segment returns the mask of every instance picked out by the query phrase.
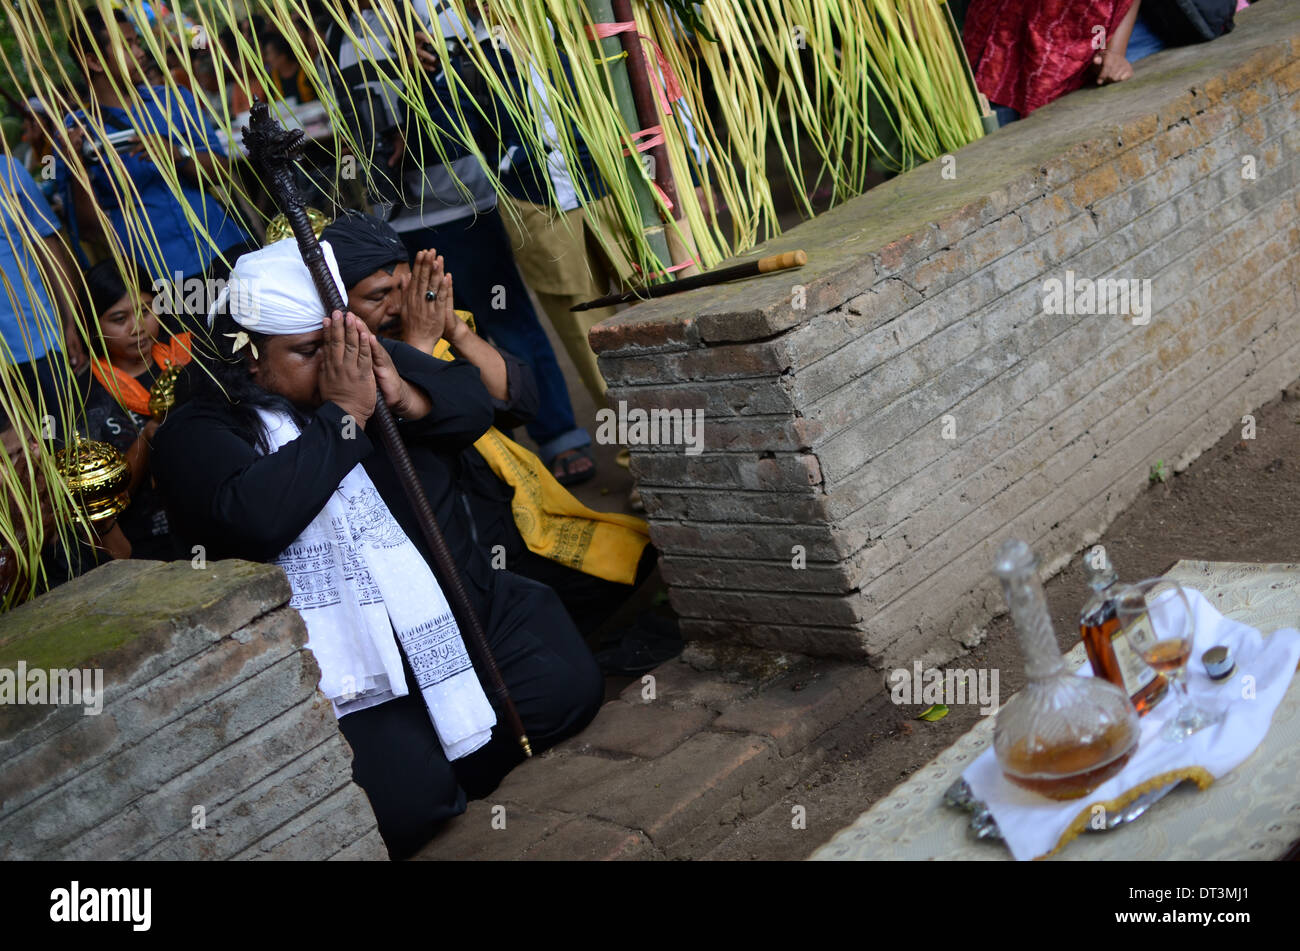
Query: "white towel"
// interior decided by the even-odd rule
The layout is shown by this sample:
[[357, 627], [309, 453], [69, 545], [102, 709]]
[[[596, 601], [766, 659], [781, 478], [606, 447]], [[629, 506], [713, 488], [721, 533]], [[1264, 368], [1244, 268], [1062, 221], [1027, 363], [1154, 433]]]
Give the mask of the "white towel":
[[[310, 647], [322, 671], [320, 689], [332, 702], [338, 717], [409, 693], [402, 667], [402, 652], [411, 667], [448, 761], [464, 757], [488, 743], [497, 718], [475, 674], [451, 609], [432, 571], [393, 516], [362, 466], [352, 468], [318, 515], [276, 561], [286, 571], [294, 592], [291, 606], [300, 611], [308, 629]], [[299, 436], [298, 428], [288, 416], [259, 409], [272, 449], [278, 449]]]
[[[1171, 691], [1141, 722], [1139, 749], [1120, 772], [1083, 798], [1061, 802], [1052, 801], [1014, 785], [1003, 776], [991, 746], [962, 773], [976, 797], [986, 803], [1016, 860], [1038, 858], [1053, 850], [1077, 818], [1092, 816], [1092, 804], [1114, 800], [1151, 778], [1180, 769], [1200, 766], [1217, 780], [1245, 761], [1266, 736], [1273, 714], [1286, 693], [1300, 659], [1300, 631], [1287, 627], [1264, 638], [1259, 631], [1223, 616], [1200, 592], [1185, 588], [1192, 603], [1196, 626], [1194, 644], [1185, 679], [1190, 697], [1208, 711], [1225, 711], [1224, 720], [1175, 744], [1159, 739], [1159, 732], [1178, 710]], [[1213, 682], [1204, 671], [1200, 658], [1204, 651], [1216, 645], [1227, 645], [1236, 662], [1236, 671], [1227, 681]]]

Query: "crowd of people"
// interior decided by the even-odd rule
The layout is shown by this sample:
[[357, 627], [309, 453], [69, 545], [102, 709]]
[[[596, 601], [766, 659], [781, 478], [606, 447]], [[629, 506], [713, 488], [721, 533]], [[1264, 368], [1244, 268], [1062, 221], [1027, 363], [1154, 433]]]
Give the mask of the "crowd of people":
[[[35, 178], [82, 268], [107, 256], [113, 240], [154, 279], [222, 277], [240, 253], [258, 246], [258, 228], [244, 207], [220, 200], [211, 183], [232, 179], [232, 159], [209, 115], [240, 116], [256, 96], [299, 105], [318, 96], [297, 58], [326, 51], [339, 68], [319, 70], [332, 78], [335, 101], [352, 103], [358, 89], [373, 88], [376, 80], [401, 88], [390, 47], [374, 42], [361, 56], [351, 46], [354, 33], [386, 32], [379, 24], [354, 21], [346, 31], [325, 17], [320, 24], [302, 23], [292, 42], [255, 16], [240, 24], [241, 36], [262, 50], [271, 90], [229, 70], [234, 36], [221, 36], [192, 51], [190, 73], [177, 62], [156, 63], [136, 37], [138, 26], [120, 11], [113, 31], [92, 8], [85, 17], [90, 30], [75, 29], [67, 42], [73, 59], [84, 70], [83, 107], [57, 124], [35, 98], [22, 106], [23, 136], [18, 155]], [[588, 229], [556, 226], [579, 207], [573, 178], [547, 154], [538, 155], [507, 121], [493, 131], [512, 208], [503, 216], [479, 159], [460, 141], [420, 142], [419, 126], [394, 113], [390, 100], [347, 117], [374, 127], [353, 129], [357, 140], [374, 145], [369, 164], [378, 209], [401, 236], [410, 254], [436, 247], [457, 279], [456, 303], [475, 314], [480, 332], [528, 363], [538, 383], [541, 406], [526, 428], [551, 472], [566, 486], [585, 482], [596, 475], [590, 432], [578, 424], [560, 366], [528, 292], [543, 295], [544, 308], [593, 399], [603, 405], [604, 386], [585, 332], [612, 309], [573, 316], [567, 306], [609, 291], [611, 281], [631, 275], [627, 262], [609, 263]], [[176, 196], [142, 142], [118, 149], [142, 208], [120, 186], [104, 163], [88, 164], [89, 188], [70, 169], [64, 151], [80, 154], [87, 146], [87, 112], [109, 133], [144, 127], [185, 131], [157, 137], [174, 158], [183, 194]], [[175, 79], [180, 97], [129, 96], [125, 91], [149, 85], [165, 70]], [[436, 95], [451, 91], [435, 55], [425, 45], [420, 51]], [[457, 26], [428, 17], [452, 44]], [[126, 48], [124, 57], [101, 55], [120, 36]], [[103, 211], [116, 235], [103, 234], [95, 206]], [[564, 207], [552, 208], [552, 185], [558, 188]], [[372, 21], [381, 14], [365, 8], [358, 19]], [[185, 208], [205, 226], [199, 234]], [[415, 10], [428, 16], [427, 6], [417, 0]], [[599, 180], [590, 167], [586, 181]], [[54, 175], [42, 174], [52, 161]]]
[[[35, 97], [20, 105], [23, 127], [13, 191], [24, 201], [23, 217], [40, 222], [68, 267], [79, 266], [91, 279], [111, 277], [91, 264], [126, 257], [138, 273], [110, 275], [136, 291], [140, 311], [160, 279], [178, 286], [225, 276], [240, 255], [261, 245], [246, 209], [223, 199], [212, 183], [233, 178], [232, 162], [209, 113], [234, 116], [268, 91], [236, 75], [217, 76], [229, 58], [215, 55], [216, 46], [235, 47], [233, 35], [193, 51], [191, 73], [176, 62], [157, 63], [136, 31], [146, 28], [118, 10], [111, 25], [92, 7], [68, 36], [68, 51], [82, 72], [81, 107], [55, 123]], [[576, 185], [562, 168], [555, 172], [548, 155], [535, 155], [511, 126], [496, 132], [514, 216], [527, 212], [531, 224], [507, 228], [478, 157], [458, 142], [417, 142], [413, 124], [398, 115], [368, 116], [375, 128], [354, 130], [374, 146], [375, 208], [398, 236], [410, 263], [423, 250], [436, 250], [440, 271], [458, 306], [474, 315], [478, 332], [529, 368], [539, 404], [521, 424], [532, 438], [547, 469], [563, 485], [572, 486], [596, 475], [589, 431], [578, 425], [562, 372], [519, 269], [529, 273], [584, 383], [599, 406], [605, 389], [585, 332], [612, 309], [578, 317], [568, 312], [569, 304], [609, 291], [611, 277], [628, 276], [631, 268], [607, 264], [588, 230], [557, 227], [557, 217], [577, 210]], [[351, 46], [354, 33], [386, 35], [375, 9], [363, 8], [347, 31], [330, 21], [302, 25], [292, 42], [255, 17], [240, 24], [241, 35], [262, 49], [273, 98], [300, 105], [318, 96], [297, 58], [328, 49], [339, 102], [379, 80], [399, 88], [390, 45], [374, 44], [360, 53]], [[19, 339], [18, 326], [29, 324], [14, 313], [3, 322], [10, 348], [30, 378], [49, 380], [48, 347], [62, 348], [75, 370], [87, 370], [86, 346], [70, 317], [75, 300], [53, 309], [45, 299], [35, 310], [65, 315], [60, 332], [43, 334], [36, 350]], [[191, 314], [179, 313], [180, 322], [138, 319], [125, 345], [149, 348], [145, 341], [200, 330]], [[155, 144], [169, 152], [179, 176], [179, 195], [151, 150], [137, 136], [124, 147], [100, 139], [140, 129], [156, 129]], [[94, 150], [115, 146], [130, 183], [126, 190]], [[435, 55], [424, 45], [419, 54], [435, 80], [434, 93], [449, 91]], [[174, 76], [179, 97], [146, 94], [164, 70]], [[372, 303], [394, 293], [404, 274], [366, 288]], [[422, 1], [413, 6], [452, 43], [457, 27], [433, 18]], [[148, 372], [145, 357], [114, 373], [135, 378]], [[559, 184], [564, 207], [551, 208], [551, 184]], [[90, 321], [103, 319], [102, 311], [86, 310]], [[48, 296], [37, 274], [36, 295]], [[103, 377], [97, 360], [90, 380]]]

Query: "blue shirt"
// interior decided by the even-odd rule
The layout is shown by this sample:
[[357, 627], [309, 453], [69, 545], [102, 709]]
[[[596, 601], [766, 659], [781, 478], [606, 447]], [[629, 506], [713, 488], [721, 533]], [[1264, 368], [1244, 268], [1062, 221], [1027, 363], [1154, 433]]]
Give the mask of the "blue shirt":
[[28, 247], [32, 231], [42, 239], [57, 231], [57, 219], [31, 175], [22, 164], [7, 156], [0, 155], [0, 174], [4, 179], [5, 198], [12, 194], [15, 200], [13, 208], [21, 214], [23, 222], [14, 221], [9, 200], [0, 201], [0, 218], [4, 231], [0, 246], [0, 269], [3, 273], [3, 282], [0, 286], [0, 333], [9, 352], [6, 358], [20, 364], [36, 360], [57, 349], [61, 338], [60, 324], [51, 302], [50, 296]]
[[[143, 155], [120, 155], [123, 163], [141, 199], [137, 214], [146, 224], [128, 223], [110, 174], [101, 163], [89, 164], [94, 199], [105, 212], [125, 249], [152, 277], [197, 276], [206, 271], [215, 253], [208, 241], [191, 227], [181, 201], [174, 195], [157, 166]], [[134, 128], [146, 134], [160, 134], [197, 154], [210, 151], [226, 156], [215, 130], [188, 90], [180, 89], [178, 98], [164, 86], [139, 86], [142, 106], [130, 112], [114, 106], [101, 109], [106, 132]], [[219, 251], [250, 240], [250, 236], [214, 195], [201, 191], [197, 184], [178, 174], [183, 197]], [[73, 236], [78, 236], [71, 191], [72, 180], [65, 162], [58, 161], [56, 174], [64, 191]], [[83, 113], [79, 112], [64, 121], [70, 128]], [[163, 273], [158, 275], [157, 257], [162, 261]], [[134, 196], [126, 195], [127, 202], [134, 202]]]

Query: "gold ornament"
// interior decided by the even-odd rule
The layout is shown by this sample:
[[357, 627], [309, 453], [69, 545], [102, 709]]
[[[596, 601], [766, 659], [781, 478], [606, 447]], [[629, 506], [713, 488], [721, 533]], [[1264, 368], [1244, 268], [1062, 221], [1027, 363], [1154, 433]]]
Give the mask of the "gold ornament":
[[[281, 213], [271, 219], [266, 229], [265, 245], [268, 245], [287, 238], [293, 237], [293, 232], [285, 214]], [[315, 208], [307, 207], [306, 213], [313, 232], [317, 238], [332, 221], [325, 214]]]
[[150, 415], [156, 420], [161, 421], [165, 415], [173, 406], [175, 402], [175, 385], [183, 368], [169, 363], [168, 367], [159, 375], [150, 391], [148, 406]]
[[56, 453], [56, 465], [70, 492], [76, 500], [84, 515], [96, 527], [122, 513], [130, 504], [129, 488], [131, 473], [124, 457], [117, 449], [107, 443], [82, 439], [78, 434], [71, 445]]

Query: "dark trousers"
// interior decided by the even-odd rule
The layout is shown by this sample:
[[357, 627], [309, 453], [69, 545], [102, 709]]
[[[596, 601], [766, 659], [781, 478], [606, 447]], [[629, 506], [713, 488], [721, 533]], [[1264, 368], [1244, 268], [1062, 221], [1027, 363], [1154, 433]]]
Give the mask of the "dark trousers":
[[509, 557], [508, 564], [511, 571], [551, 587], [560, 598], [582, 636], [590, 639], [637, 590], [653, 571], [657, 563], [657, 551], [653, 545], [647, 545], [639, 562], [636, 579], [632, 585], [610, 581], [590, 575], [525, 549]]
[[481, 334], [530, 365], [539, 387], [540, 405], [536, 420], [526, 427], [530, 435], [542, 448], [544, 461], [562, 450], [591, 444], [589, 433], [578, 429], [564, 377], [514, 261], [512, 250], [498, 211], [495, 209], [429, 229], [423, 229], [400, 234], [413, 260], [417, 251], [433, 248], [444, 257], [445, 269], [454, 277], [456, 306], [472, 312]]
[[[430, 841], [445, 821], [464, 812], [467, 800], [486, 797], [524, 757], [499, 708], [490, 743], [476, 752], [452, 763], [446, 759], [425, 704], [407, 669], [409, 695], [341, 718], [338, 724], [353, 750], [353, 778], [367, 793], [382, 836], [393, 860], [409, 857]], [[604, 698], [604, 680], [591, 655], [553, 590], [502, 571], [496, 577], [491, 619], [485, 619], [489, 645], [536, 754], [579, 732], [594, 718]], [[490, 703], [498, 706], [485, 684]]]

